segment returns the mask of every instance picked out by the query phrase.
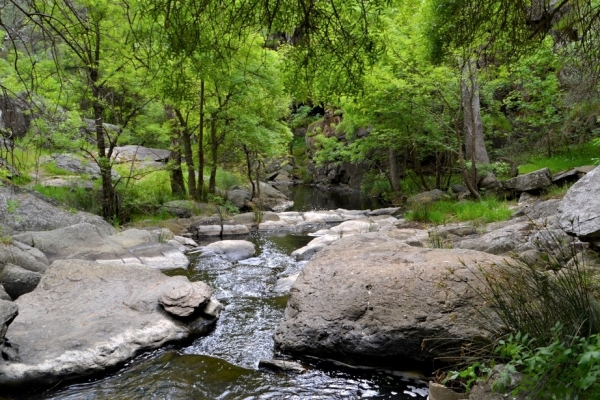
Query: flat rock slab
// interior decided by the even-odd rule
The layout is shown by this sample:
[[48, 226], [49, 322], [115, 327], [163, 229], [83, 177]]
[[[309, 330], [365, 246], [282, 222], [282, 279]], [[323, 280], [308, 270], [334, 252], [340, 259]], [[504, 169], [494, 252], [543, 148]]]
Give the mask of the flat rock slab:
[[0, 362], [0, 385], [16, 385], [40, 383], [50, 383], [100, 372], [124, 362], [142, 351], [155, 349], [170, 341], [185, 339], [191, 334], [186, 323], [169, 316], [158, 303], [159, 296], [171, 287], [174, 279], [179, 283], [181, 277], [171, 278], [154, 269], [140, 265], [99, 264], [94, 262], [79, 260], [61, 260], [53, 263], [44, 276], [36, 290], [20, 297], [16, 302], [20, 313], [10, 326], [6, 335], [8, 340], [19, 348], [18, 362]]
[[291, 290], [284, 320], [277, 330], [274, 339], [279, 350], [298, 355], [309, 355], [363, 365], [387, 365], [399, 367], [406, 363], [430, 360], [436, 357], [451, 354], [450, 348], [458, 349], [461, 341], [485, 335], [476, 321], [476, 308], [482, 301], [468, 285], [477, 285], [479, 281], [473, 272], [478, 265], [503, 262], [504, 258], [476, 251], [433, 249], [410, 246], [403, 241], [389, 236], [388, 231], [355, 235], [340, 239], [315, 255], [304, 268]]

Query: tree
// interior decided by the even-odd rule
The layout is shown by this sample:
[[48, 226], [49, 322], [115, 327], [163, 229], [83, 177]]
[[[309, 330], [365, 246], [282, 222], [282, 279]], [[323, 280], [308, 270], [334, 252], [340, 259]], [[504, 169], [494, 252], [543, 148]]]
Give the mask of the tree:
[[[118, 138], [106, 131], [103, 124], [110, 108], [108, 100], [113, 86], [118, 86], [118, 82], [125, 80], [124, 75], [131, 71], [135, 49], [132, 36], [127, 28], [133, 9], [131, 4], [108, 0], [95, 1], [81, 0], [76, 2], [64, 0], [35, 0], [25, 4], [16, 0], [10, 0], [13, 6], [19, 11], [49, 40], [52, 50], [47, 53], [57, 65], [62, 85], [70, 85], [73, 94], [78, 94], [80, 103], [83, 108], [89, 105], [94, 122], [96, 152], [93, 156], [100, 169], [102, 184], [102, 213], [105, 218], [111, 219], [118, 216], [118, 207], [111, 175], [112, 169], [111, 157]], [[66, 73], [67, 64], [74, 73]], [[79, 77], [84, 87], [79, 87]]]

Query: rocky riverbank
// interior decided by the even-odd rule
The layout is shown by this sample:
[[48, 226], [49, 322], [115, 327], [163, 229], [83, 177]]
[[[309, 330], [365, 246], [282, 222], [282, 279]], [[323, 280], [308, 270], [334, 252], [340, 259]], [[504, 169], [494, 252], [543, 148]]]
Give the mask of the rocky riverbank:
[[[598, 196], [587, 196], [600, 188], [600, 172], [596, 169], [577, 182], [562, 201], [530, 198], [520, 204], [511, 220], [477, 227], [467, 224], [453, 224], [427, 229], [406, 223], [397, 208], [368, 211], [336, 210], [312, 212], [246, 213], [226, 219], [217, 216], [184, 218], [190, 236], [196, 239], [215, 238], [229, 229], [241, 234], [253, 230], [294, 232], [311, 231], [315, 239], [293, 253], [298, 260], [309, 260], [299, 276], [284, 277], [277, 285], [279, 292], [291, 291], [285, 316], [274, 338], [280, 351], [299, 356], [315, 356], [344, 362], [400, 368], [407, 365], [455, 355], [461, 344], [486, 336], [474, 314], [481, 300], [475, 295], [477, 269], [518, 255], [535, 261], [544, 259], [536, 244], [546, 239], [549, 232], [566, 246], [578, 243], [594, 257], [600, 235]], [[15, 386], [36, 382], [49, 383], [96, 373], [126, 362], [137, 353], [208, 331], [218, 316], [221, 307], [207, 286], [181, 277], [168, 277], [159, 270], [188, 267], [186, 253], [199, 253], [200, 257], [218, 257], [233, 263], [254, 256], [254, 245], [244, 240], [223, 240], [201, 247], [192, 238], [174, 235], [166, 229], [130, 229], [119, 232], [96, 216], [65, 211], [31, 192], [2, 186], [0, 193], [1, 226], [14, 240], [1, 245], [0, 328], [0, 385]]]

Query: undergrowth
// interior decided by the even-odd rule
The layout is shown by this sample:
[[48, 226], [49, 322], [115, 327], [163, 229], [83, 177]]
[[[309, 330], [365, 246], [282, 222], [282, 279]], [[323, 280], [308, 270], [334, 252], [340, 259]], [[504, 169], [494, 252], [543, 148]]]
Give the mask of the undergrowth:
[[557, 173], [575, 167], [595, 164], [595, 160], [599, 157], [600, 151], [599, 147], [592, 144], [585, 144], [572, 147], [562, 152], [549, 157], [540, 155], [529, 158], [525, 164], [519, 166], [519, 173], [523, 174], [535, 171], [544, 168], [549, 168], [552, 173]]
[[[537, 399], [595, 399], [600, 397], [600, 305], [598, 298], [600, 291], [600, 283], [587, 263], [595, 255], [582, 244], [558, 230], [542, 229], [534, 233], [538, 255], [537, 259], [515, 259], [489, 266], [468, 266], [478, 278], [470, 286], [482, 300], [485, 307], [477, 308], [482, 324], [490, 333], [493, 345], [474, 350], [472, 354], [477, 354], [464, 369], [448, 373], [448, 379], [461, 380], [466, 388], [474, 382], [473, 372], [482, 377], [489, 369], [479, 368], [476, 372], [473, 366], [507, 363], [501, 377], [495, 384], [496, 390]], [[517, 372], [521, 374], [520, 379], [516, 385], [510, 386], [508, 376]]]
[[472, 221], [476, 223], [487, 223], [506, 220], [510, 218], [512, 213], [507, 203], [491, 197], [476, 201], [460, 201], [460, 202], [444, 200], [429, 204], [414, 206], [405, 216], [405, 220], [438, 224], [443, 224], [455, 222], [463, 222]]

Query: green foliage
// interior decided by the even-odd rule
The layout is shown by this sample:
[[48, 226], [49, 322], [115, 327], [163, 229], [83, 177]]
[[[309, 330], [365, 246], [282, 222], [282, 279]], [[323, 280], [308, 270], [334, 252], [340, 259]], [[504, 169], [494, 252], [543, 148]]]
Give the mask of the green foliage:
[[555, 399], [597, 399], [600, 395], [600, 335], [596, 334], [587, 337], [571, 336], [565, 336], [563, 332], [564, 326], [558, 323], [551, 329], [552, 339], [547, 345], [536, 346], [534, 340], [525, 334], [518, 333], [509, 335], [506, 339], [500, 340], [495, 350], [496, 356], [501, 360], [507, 363], [504, 375], [494, 384], [494, 388], [501, 393], [505, 392], [507, 386], [506, 382], [510, 380], [508, 373], [522, 372], [522, 377], [517, 386], [510, 393], [515, 396], [524, 393], [532, 398]]
[[304, 105], [299, 107], [298, 107], [294, 113], [290, 115], [290, 119], [289, 126], [292, 130], [303, 127], [308, 127], [312, 123], [323, 117], [317, 114], [312, 116], [309, 115], [312, 109], [310, 106]]
[[442, 200], [428, 205], [416, 205], [411, 211], [407, 212], [405, 218], [409, 220], [439, 224], [444, 224], [454, 222], [464, 222], [471, 221], [475, 223], [487, 223], [501, 221], [509, 219], [512, 213], [506, 202], [502, 202], [490, 196], [479, 201], [462, 201], [458, 202]]
[[92, 190], [78, 187], [57, 187], [43, 186], [38, 184], [33, 187], [34, 190], [48, 197], [57, 201], [62, 205], [73, 210], [85, 211], [96, 214], [100, 213], [100, 194], [96, 188]]
[[221, 196], [209, 194], [207, 198], [207, 202], [214, 204], [219, 215], [226, 214], [231, 215], [239, 213], [239, 209], [228, 200], [224, 200]]
[[476, 382], [481, 379], [486, 377], [491, 371], [491, 368], [484, 363], [474, 362], [465, 368], [461, 370], [455, 371], [450, 371], [447, 376], [444, 380], [444, 384], [452, 383], [454, 381], [459, 382], [461, 386], [467, 393]]

